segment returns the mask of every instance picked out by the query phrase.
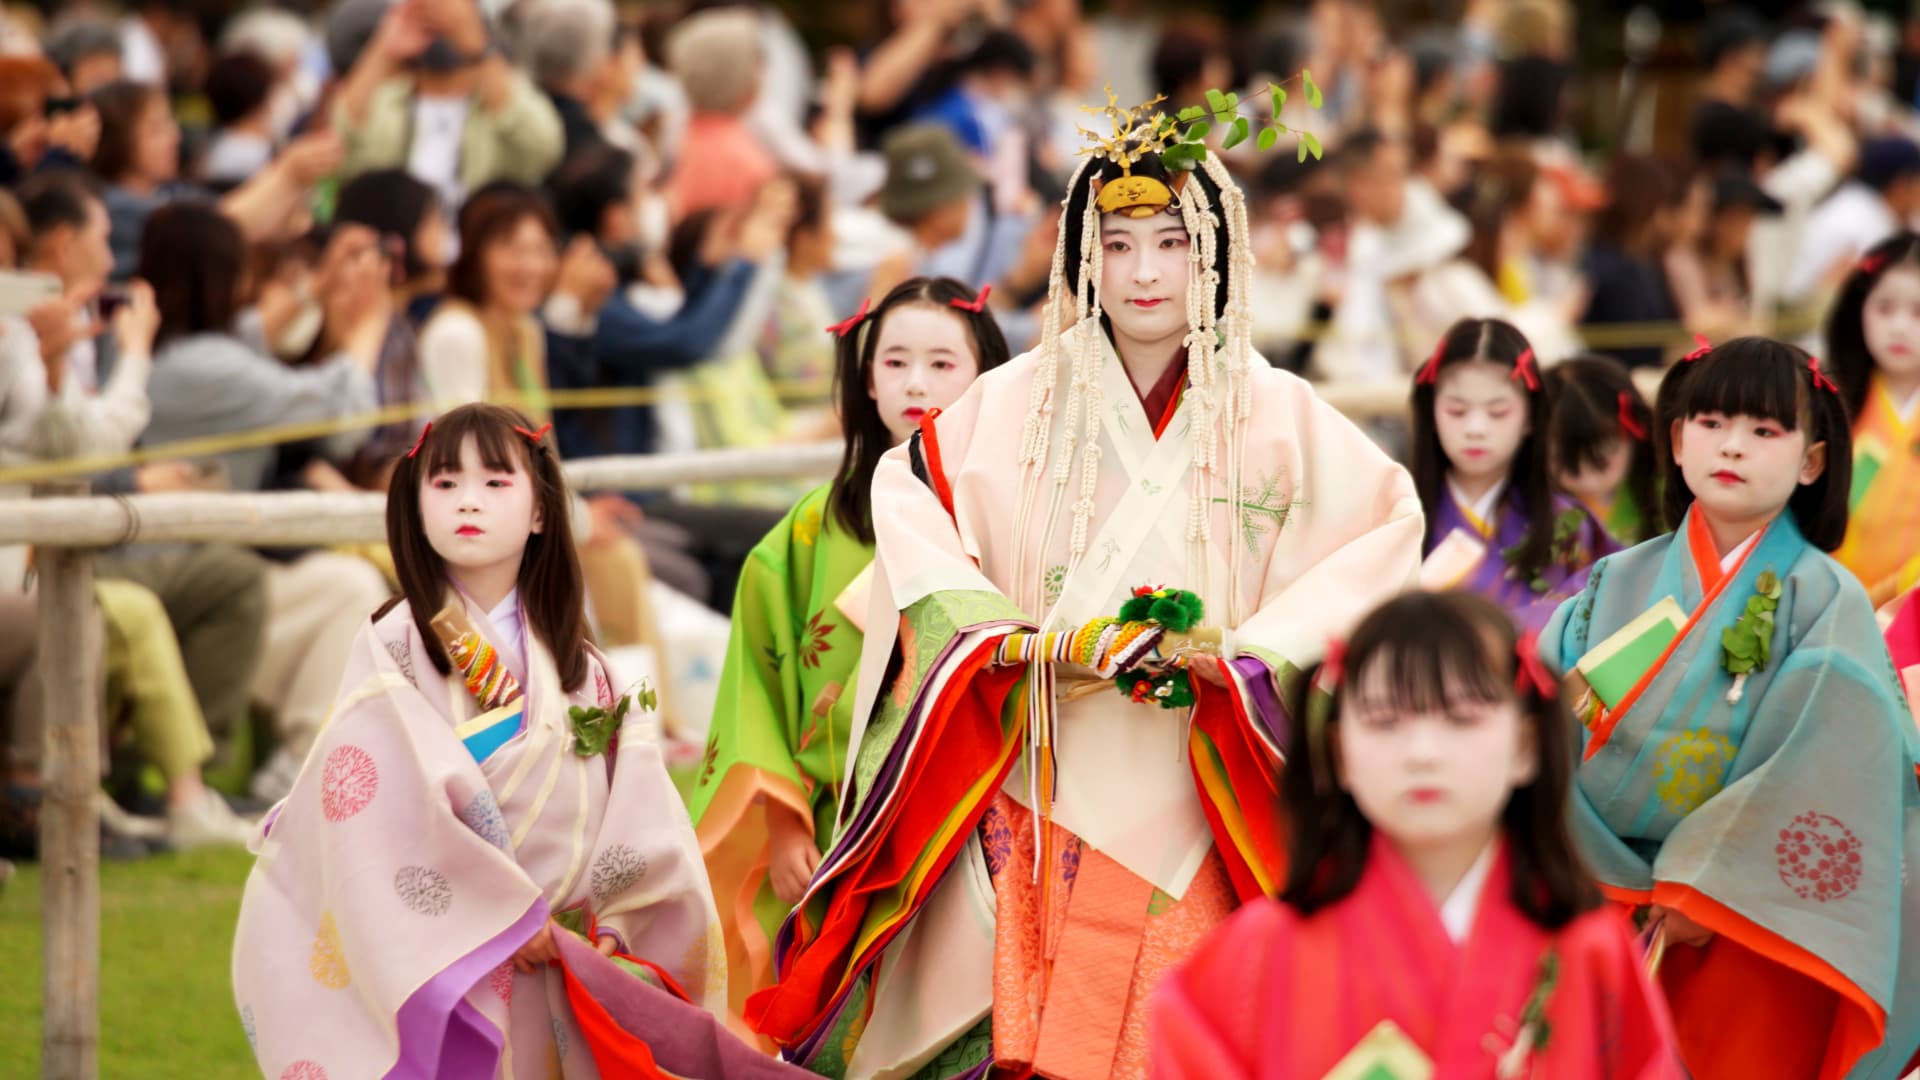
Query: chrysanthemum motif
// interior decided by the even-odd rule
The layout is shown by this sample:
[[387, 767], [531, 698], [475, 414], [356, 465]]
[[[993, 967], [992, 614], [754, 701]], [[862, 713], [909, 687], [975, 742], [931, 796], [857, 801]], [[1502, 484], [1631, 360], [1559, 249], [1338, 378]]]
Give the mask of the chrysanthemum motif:
[[1858, 889], [1863, 872], [1862, 843], [1838, 818], [1816, 811], [1809, 811], [1794, 818], [1788, 826], [1780, 830], [1776, 850], [1780, 878], [1802, 899], [1824, 903], [1842, 899]]
[[510, 839], [504, 816], [491, 790], [482, 789], [469, 802], [461, 813], [461, 820], [480, 837], [496, 847], [505, 850], [509, 847]]
[[323, 768], [321, 790], [322, 811], [326, 820], [337, 823], [348, 819], [365, 809], [377, 793], [379, 780], [378, 771], [371, 756], [361, 748], [349, 744], [337, 747], [327, 755]]
[[1045, 602], [1050, 606], [1057, 603], [1062, 593], [1067, 573], [1066, 567], [1062, 564], [1055, 564], [1047, 569], [1044, 576], [1044, 582]]
[[1724, 786], [1727, 769], [1735, 754], [1735, 747], [1726, 737], [1704, 728], [1676, 733], [1662, 743], [1657, 752], [1654, 770], [1656, 794], [1669, 811], [1684, 815], [1701, 806]]
[[441, 916], [449, 909], [453, 893], [448, 879], [438, 871], [428, 867], [415, 865], [401, 868], [396, 874], [393, 883], [394, 891], [404, 905], [416, 913], [431, 917]]
[[801, 664], [806, 667], [817, 669], [822, 665], [821, 654], [832, 651], [832, 646], [826, 639], [836, 628], [836, 624], [822, 622], [823, 612], [818, 612], [810, 618], [804, 631], [799, 657]]
[[511, 1006], [514, 985], [515, 971], [511, 961], [506, 961], [492, 971], [489, 977], [489, 986], [493, 993], [506, 1005]]
[[412, 662], [410, 647], [405, 640], [386, 641], [386, 649], [400, 671], [412, 684], [418, 685]]
[[351, 978], [333, 916], [329, 912], [322, 915], [310, 951], [310, 973], [316, 982], [326, 988], [335, 990], [344, 989], [350, 984]]
[[1012, 827], [1005, 814], [996, 806], [989, 806], [982, 818], [980, 829], [982, 849], [990, 876], [997, 878], [1012, 857], [1013, 839]]
[[328, 1075], [325, 1069], [317, 1063], [308, 1059], [303, 1059], [288, 1066], [280, 1075], [279, 1080], [328, 1080]]
[[607, 899], [617, 896], [639, 881], [646, 871], [648, 865], [646, 857], [628, 844], [618, 843], [604, 849], [594, 863], [591, 876], [591, 888], [596, 903], [605, 903]]

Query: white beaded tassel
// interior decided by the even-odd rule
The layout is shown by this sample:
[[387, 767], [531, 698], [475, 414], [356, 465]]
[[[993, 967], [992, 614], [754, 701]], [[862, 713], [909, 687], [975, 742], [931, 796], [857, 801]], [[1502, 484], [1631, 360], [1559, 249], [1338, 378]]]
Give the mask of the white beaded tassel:
[[[1229, 389], [1228, 419], [1223, 433], [1227, 446], [1229, 522], [1237, 526], [1243, 511], [1243, 469], [1246, 437], [1251, 415], [1251, 371], [1254, 355], [1251, 338], [1249, 291], [1254, 264], [1245, 198], [1223, 165], [1209, 154], [1202, 166], [1221, 191], [1221, 207], [1228, 232], [1227, 303], [1225, 366]], [[1229, 554], [1229, 623], [1238, 626], [1243, 608], [1242, 576], [1244, 558], [1237, 535]]]

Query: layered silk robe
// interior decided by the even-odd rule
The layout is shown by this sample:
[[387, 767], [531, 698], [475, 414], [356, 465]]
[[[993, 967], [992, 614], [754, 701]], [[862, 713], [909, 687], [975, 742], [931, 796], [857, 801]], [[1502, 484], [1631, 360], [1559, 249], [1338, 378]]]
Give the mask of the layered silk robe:
[[[266, 820], [242, 903], [233, 956], [234, 988], [244, 1027], [265, 1076], [315, 1080], [331, 1077], [576, 1078], [602, 1075], [581, 1023], [603, 1018], [576, 1016], [569, 971], [603, 983], [605, 960], [520, 974], [509, 960], [551, 916], [616, 935], [623, 952], [654, 963], [695, 1002], [720, 1015], [726, 999], [723, 945], [692, 825], [667, 776], [644, 714], [634, 712], [607, 755], [575, 754], [567, 709], [572, 705], [610, 707], [616, 699], [600, 656], [590, 651], [590, 675], [571, 696], [561, 689], [553, 660], [534, 635], [525, 634], [527, 675], [522, 697], [483, 713], [460, 677], [437, 673], [404, 601], [361, 630], [333, 713], [289, 795]], [[652, 1018], [688, 1030], [701, 1022], [699, 1010], [661, 994]], [[495, 628], [469, 603], [469, 622], [486, 634]], [[643, 997], [654, 989], [622, 972], [626, 988]], [[606, 994], [615, 1010], [633, 1005]]]
[[[1688, 615], [1679, 638], [1612, 711], [1601, 711], [1584, 730], [1572, 818], [1576, 839], [1607, 892], [1622, 903], [1675, 909], [1715, 934], [1705, 946], [1667, 948], [1659, 976], [1671, 1004], [1683, 1060], [1696, 1080], [1766, 1076], [1803, 1078], [1898, 1077], [1920, 1039], [1920, 907], [1909, 875], [1920, 841], [1920, 796], [1915, 783], [1915, 733], [1864, 592], [1852, 575], [1805, 540], [1789, 512], [1777, 517], [1727, 570], [1696, 507], [1676, 532], [1600, 561], [1581, 595], [1561, 608], [1541, 639], [1541, 655], [1564, 670], [1666, 596]], [[1781, 582], [1767, 665], [1749, 676], [1738, 704], [1727, 701], [1734, 679], [1723, 666], [1722, 634], [1750, 608], [1761, 576], [1769, 571]]]
[[768, 881], [768, 813], [791, 812], [810, 822], [821, 850], [830, 842], [839, 806], [837, 794], [850, 751], [855, 676], [859, 665], [873, 549], [842, 529], [831, 514], [826, 484], [803, 497], [748, 555], [736, 592], [731, 633], [707, 750], [689, 802], [725, 929], [733, 1006], [738, 1011], [748, 992], [772, 983], [771, 940], [789, 909], [777, 900]]
[[[1013, 579], [1020, 445], [1038, 354], [1029, 353], [980, 378], [952, 409], [924, 423], [920, 441], [889, 452], [874, 477], [878, 547], [843, 825], [807, 894], [776, 940], [777, 985], [750, 1000], [746, 1018], [811, 1069], [834, 1076], [980, 1076], [991, 1064], [1072, 1078], [1146, 1075], [1145, 1001], [1160, 974], [1242, 901], [1273, 889], [1284, 874], [1276, 778], [1287, 699], [1301, 692], [1299, 672], [1372, 606], [1410, 584], [1418, 567], [1421, 520], [1410, 477], [1302, 381], [1252, 357], [1252, 407], [1238, 516], [1221, 479], [1213, 480], [1207, 582], [1188, 581], [1187, 525], [1191, 399], [1182, 394], [1162, 417], [1150, 418], [1110, 346], [1100, 366], [1099, 468], [1085, 557], [1069, 572], [1070, 492], [1050, 548], [1029, 553], [1027, 565], [1044, 572], [1044, 592]], [[1029, 667], [992, 664], [1001, 637], [1057, 612], [1049, 630], [1116, 613], [1134, 586], [1164, 585], [1202, 592], [1208, 626], [1226, 623], [1228, 558], [1236, 544], [1244, 561], [1240, 625], [1227, 627], [1225, 689], [1196, 676], [1193, 715], [1133, 702], [1109, 685], [1057, 696], [1056, 780], [1049, 822], [1038, 828], [1028, 792]], [[1064, 416], [1070, 364], [1062, 358], [1053, 401]], [[1033, 520], [1044, 521], [1051, 480], [1039, 485]], [[1057, 463], [1065, 422], [1055, 419], [1051, 456]]]
[[1394, 845], [1376, 832], [1361, 879], [1351, 894], [1307, 917], [1275, 899], [1252, 900], [1162, 983], [1152, 1010], [1155, 1076], [1164, 1080], [1322, 1080], [1384, 1022], [1393, 1024], [1432, 1063], [1434, 1080], [1494, 1080], [1498, 1059], [1510, 1049], [1551, 950], [1555, 980], [1544, 1001], [1549, 1034], [1520, 1076], [1550, 1080], [1681, 1080], [1666, 1007], [1648, 977], [1623, 915], [1609, 905], [1551, 932], [1530, 920], [1511, 900], [1511, 866], [1503, 844], [1482, 886], [1465, 939], [1455, 941], [1443, 924], [1440, 910]]
[[1855, 423], [1849, 532], [1834, 557], [1861, 579], [1875, 607], [1885, 605], [1920, 582], [1920, 411], [1904, 418], [1877, 373], [1871, 379], [1866, 403]]
[[1496, 501], [1489, 521], [1461, 504], [1450, 483], [1443, 489], [1431, 532], [1434, 541], [1426, 550], [1421, 586], [1436, 590], [1462, 588], [1479, 594], [1506, 609], [1523, 629], [1539, 630], [1564, 600], [1578, 593], [1585, 584], [1589, 567], [1598, 558], [1620, 549], [1611, 536], [1582, 504], [1566, 495], [1554, 495], [1556, 554], [1564, 554], [1533, 579], [1523, 579], [1509, 565], [1503, 554], [1523, 542], [1529, 521], [1518, 491], [1508, 488]]

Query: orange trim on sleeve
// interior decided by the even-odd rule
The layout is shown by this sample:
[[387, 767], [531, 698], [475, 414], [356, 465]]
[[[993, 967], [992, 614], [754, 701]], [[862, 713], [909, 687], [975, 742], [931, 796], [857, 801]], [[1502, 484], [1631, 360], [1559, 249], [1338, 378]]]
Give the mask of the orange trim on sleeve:
[[[1704, 598], [1691, 614], [1680, 632], [1613, 710], [1603, 710], [1594, 727], [1594, 736], [1587, 744], [1582, 760], [1590, 760], [1608, 741], [1618, 722], [1632, 707], [1661, 672], [1675, 651], [1694, 631], [1701, 620], [1713, 607], [1728, 584], [1737, 578], [1745, 563], [1760, 545], [1758, 540], [1747, 548], [1733, 568], [1722, 572], [1701, 515], [1694, 513], [1689, 515], [1688, 536], [1689, 549], [1706, 590]], [[1701, 562], [1703, 537], [1707, 562]], [[1715, 576], [1708, 587], [1709, 567]]]
[[[1746, 918], [1718, 901], [1690, 887], [1672, 882], [1657, 882], [1653, 891], [1653, 903], [1678, 911], [1737, 946], [1820, 985], [1837, 996], [1841, 1005], [1855, 1011], [1851, 1017], [1834, 1022], [1823, 1056], [1827, 1066], [1820, 1080], [1844, 1076], [1861, 1057], [1880, 1045], [1886, 1034], [1886, 1012], [1862, 989], [1813, 952]], [[1711, 963], [1713, 945], [1709, 942], [1703, 962]], [[1794, 1033], [1778, 1032], [1782, 1039]]]
[[945, 474], [934, 422], [941, 413], [940, 408], [931, 408], [922, 417], [920, 428], [927, 467], [933, 488], [941, 503], [951, 517], [955, 515], [955, 503], [950, 484]]

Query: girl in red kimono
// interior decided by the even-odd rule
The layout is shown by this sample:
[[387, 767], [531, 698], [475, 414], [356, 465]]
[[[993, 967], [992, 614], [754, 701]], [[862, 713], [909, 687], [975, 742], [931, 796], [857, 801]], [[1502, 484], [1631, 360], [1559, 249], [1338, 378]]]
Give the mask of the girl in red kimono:
[[1282, 786], [1292, 828], [1289, 878], [1280, 899], [1249, 903], [1161, 983], [1152, 1011], [1155, 1076], [1171, 1078], [1515, 1080], [1664, 1080], [1679, 1077], [1665, 1005], [1653, 991], [1626, 922], [1608, 906], [1572, 850], [1565, 821], [1572, 765], [1571, 724], [1553, 679], [1501, 609], [1472, 593], [1411, 593], [1389, 602], [1364, 620], [1345, 649], [1335, 643], [1317, 677], [1322, 689], [1289, 739]]

